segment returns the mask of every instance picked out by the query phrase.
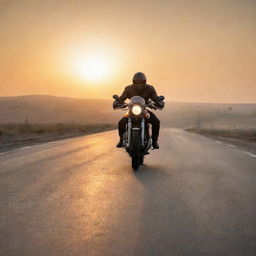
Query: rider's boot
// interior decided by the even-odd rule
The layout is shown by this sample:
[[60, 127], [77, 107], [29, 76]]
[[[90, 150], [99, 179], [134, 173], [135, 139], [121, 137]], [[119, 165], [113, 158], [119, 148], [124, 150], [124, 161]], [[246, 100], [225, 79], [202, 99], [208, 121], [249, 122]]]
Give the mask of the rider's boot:
[[157, 139], [153, 139], [152, 141], [152, 145], [153, 149], [159, 149], [159, 144]]
[[123, 146], [123, 139], [121, 137], [120, 139], [116, 146], [118, 148], [122, 148]]

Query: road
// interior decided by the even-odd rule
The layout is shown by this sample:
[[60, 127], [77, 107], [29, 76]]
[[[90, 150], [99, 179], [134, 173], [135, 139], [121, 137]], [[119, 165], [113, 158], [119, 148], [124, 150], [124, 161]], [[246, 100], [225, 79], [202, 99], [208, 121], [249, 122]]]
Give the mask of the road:
[[162, 129], [160, 143], [161, 149], [153, 151], [146, 159], [145, 164], [138, 172], [133, 172], [130, 165], [130, 159], [123, 150], [114, 148], [117, 141], [116, 131], [107, 132], [49, 143], [0, 154], [0, 255], [37, 256], [43, 255], [124, 256], [164, 255], [181, 256], [188, 255], [233, 256], [256, 255], [256, 156], [230, 145], [201, 136], [176, 129]]

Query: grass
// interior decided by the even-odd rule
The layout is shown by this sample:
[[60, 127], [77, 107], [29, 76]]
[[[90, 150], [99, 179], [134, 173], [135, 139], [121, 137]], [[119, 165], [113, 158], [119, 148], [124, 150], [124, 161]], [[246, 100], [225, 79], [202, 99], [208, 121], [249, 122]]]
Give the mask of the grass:
[[86, 133], [97, 132], [114, 129], [116, 125], [112, 124], [89, 124], [85, 125], [81, 124], [67, 124], [63, 123], [55, 124], [16, 124], [10, 123], [8, 124], [4, 124], [0, 125], [0, 136], [8, 135], [27, 134], [39, 134], [37, 135], [44, 134], [58, 134], [63, 135], [61, 134], [76, 133]]
[[24, 144], [31, 143], [54, 140], [70, 137], [101, 132], [115, 129], [117, 124], [104, 124], [106, 123], [98, 124], [70, 124], [66, 123], [50, 124], [35, 124], [23, 123], [21, 124], [9, 123], [7, 124], [0, 124], [0, 148], [2, 147], [20, 145]]

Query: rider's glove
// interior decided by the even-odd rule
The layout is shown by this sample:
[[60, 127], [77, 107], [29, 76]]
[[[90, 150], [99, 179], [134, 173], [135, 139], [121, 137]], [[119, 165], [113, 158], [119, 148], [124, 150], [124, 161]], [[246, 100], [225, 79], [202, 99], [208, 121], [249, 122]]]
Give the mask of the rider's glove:
[[113, 103], [113, 109], [117, 108], [121, 105], [119, 101], [115, 100]]
[[163, 108], [165, 104], [165, 102], [163, 101], [159, 101], [155, 103], [156, 107]]

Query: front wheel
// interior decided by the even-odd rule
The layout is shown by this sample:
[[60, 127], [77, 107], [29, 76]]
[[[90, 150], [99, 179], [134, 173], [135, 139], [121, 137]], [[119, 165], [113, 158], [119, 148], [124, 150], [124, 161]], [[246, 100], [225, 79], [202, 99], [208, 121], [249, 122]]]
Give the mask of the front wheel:
[[140, 150], [140, 134], [139, 130], [134, 130], [132, 131], [131, 146], [131, 151], [132, 163], [132, 167], [135, 171], [136, 170], [139, 168], [140, 162], [139, 152]]
[[139, 162], [139, 158], [136, 156], [132, 156], [132, 168], [136, 171], [139, 167], [140, 163]]
[[144, 161], [144, 156], [140, 156], [139, 159], [139, 164], [142, 165], [143, 165]]

